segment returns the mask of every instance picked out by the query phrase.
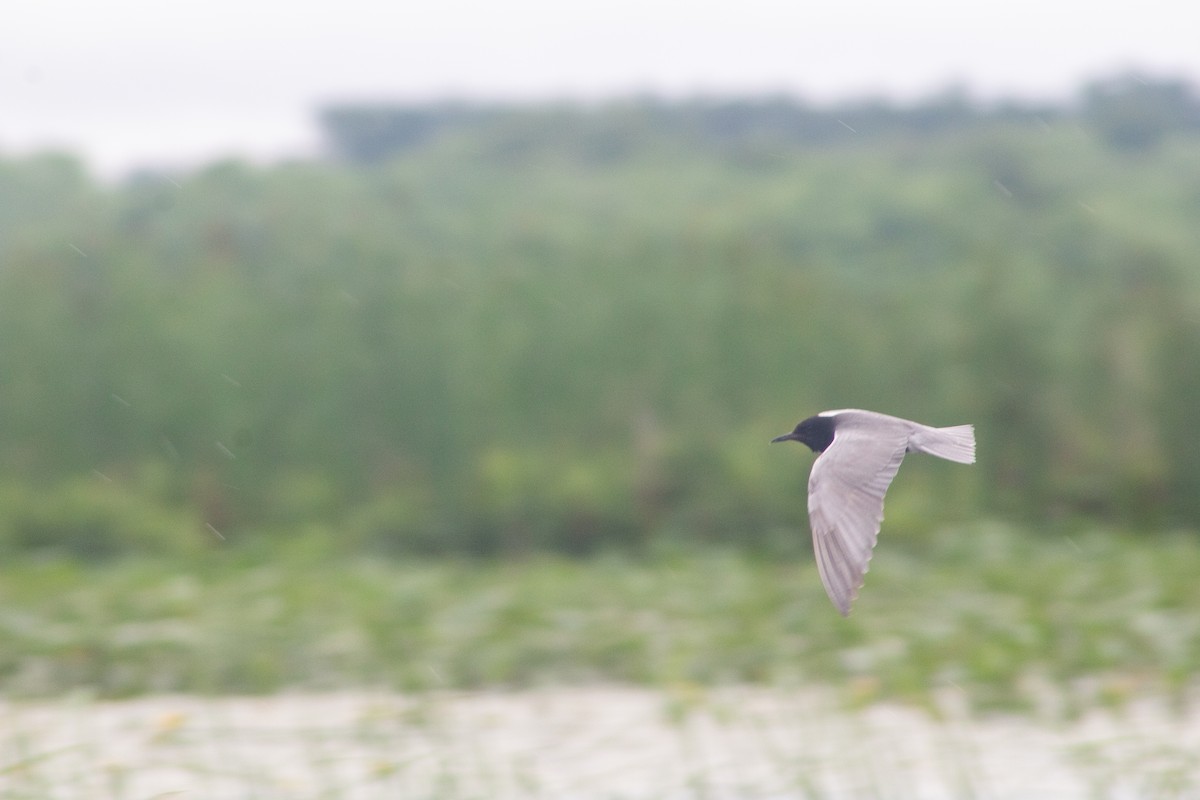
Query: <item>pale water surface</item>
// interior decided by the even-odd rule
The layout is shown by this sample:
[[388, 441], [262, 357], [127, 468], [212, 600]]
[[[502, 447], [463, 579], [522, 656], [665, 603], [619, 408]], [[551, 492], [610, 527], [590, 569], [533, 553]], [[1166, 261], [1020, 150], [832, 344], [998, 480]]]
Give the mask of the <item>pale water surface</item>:
[[564, 800], [707, 798], [713, 800], [820, 798], [1124, 798], [1196, 796], [1200, 782], [1200, 713], [1180, 713], [1149, 699], [1055, 723], [1022, 716], [973, 717], [954, 711], [953, 697], [936, 713], [883, 703], [848, 712], [828, 691], [745, 688], [706, 689], [685, 685], [665, 690], [602, 687], [480, 692], [286, 694], [259, 698], [160, 696], [107, 703], [79, 697], [58, 702], [0, 703], [0, 798], [553, 798]]

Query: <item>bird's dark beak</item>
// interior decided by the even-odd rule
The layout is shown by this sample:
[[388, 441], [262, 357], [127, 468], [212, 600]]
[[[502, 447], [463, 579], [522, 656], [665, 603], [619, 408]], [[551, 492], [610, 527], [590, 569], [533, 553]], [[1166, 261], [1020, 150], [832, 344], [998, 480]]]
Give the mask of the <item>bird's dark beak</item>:
[[789, 433], [773, 438], [770, 443], [775, 443], [792, 440], [796, 438], [793, 431]]

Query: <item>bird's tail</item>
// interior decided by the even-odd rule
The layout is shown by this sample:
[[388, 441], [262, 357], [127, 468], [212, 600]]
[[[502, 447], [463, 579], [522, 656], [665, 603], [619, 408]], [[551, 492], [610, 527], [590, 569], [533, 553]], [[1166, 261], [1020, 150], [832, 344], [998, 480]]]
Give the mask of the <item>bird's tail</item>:
[[973, 425], [952, 426], [954, 427], [934, 428], [926, 427], [910, 436], [909, 449], [959, 463], [970, 464], [975, 462], [975, 439]]

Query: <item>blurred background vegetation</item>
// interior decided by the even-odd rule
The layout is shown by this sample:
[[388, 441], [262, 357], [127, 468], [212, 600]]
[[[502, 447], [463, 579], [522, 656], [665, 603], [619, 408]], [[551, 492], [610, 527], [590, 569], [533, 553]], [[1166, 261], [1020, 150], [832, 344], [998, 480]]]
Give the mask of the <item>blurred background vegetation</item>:
[[[1200, 458], [1196, 422], [1200, 385], [1200, 97], [1181, 81], [1123, 75], [1090, 84], [1064, 105], [980, 104], [953, 90], [912, 106], [875, 102], [816, 108], [792, 99], [631, 100], [594, 106], [329, 106], [320, 115], [330, 157], [263, 167], [236, 162], [99, 183], [68, 154], [0, 160], [0, 686], [9, 695], [47, 696], [78, 686], [112, 696], [154, 691], [255, 692], [298, 686], [474, 687], [548, 682], [830, 682], [855, 704], [886, 696], [927, 703], [939, 687], [967, 688], [974, 707], [1080, 710], [1133, 697], [1148, 687], [1186, 699], [1200, 655]], [[975, 423], [981, 460], [970, 470], [926, 459], [902, 471], [887, 498], [887, 550], [848, 622], [829, 608], [810, 562], [804, 495], [811, 453], [767, 442], [817, 410], [862, 406], [939, 425]]]
[[319, 115], [334, 159], [259, 167], [228, 161], [186, 174], [141, 173], [113, 186], [96, 182], [72, 157], [52, 154], [0, 161], [0, 551], [69, 553], [87, 561], [125, 552], [183, 552], [252, 537], [324, 536], [346, 552], [405, 554], [637, 553], [660, 542], [718, 542], [765, 552], [806, 548], [803, 490], [809, 457], [795, 448], [767, 448], [767, 439], [820, 409], [863, 406], [936, 424], [976, 423], [981, 462], [970, 471], [929, 464], [901, 475], [889, 503], [889, 519], [918, 528], [977, 517], [1056, 523], [1099, 522], [1150, 531], [1200, 527], [1200, 269], [1200, 98], [1181, 82], [1127, 74], [1086, 85], [1070, 105], [982, 105], [953, 90], [913, 106], [874, 102], [816, 108], [791, 99], [630, 100], [600, 106], [330, 106]]

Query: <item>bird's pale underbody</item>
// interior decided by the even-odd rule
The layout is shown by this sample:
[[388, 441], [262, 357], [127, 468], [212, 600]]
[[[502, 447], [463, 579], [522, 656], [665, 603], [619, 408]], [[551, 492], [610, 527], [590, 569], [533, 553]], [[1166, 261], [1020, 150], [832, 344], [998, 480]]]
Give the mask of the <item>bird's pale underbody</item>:
[[884, 496], [907, 452], [918, 452], [965, 464], [975, 462], [975, 441], [973, 425], [936, 428], [888, 415], [856, 409], [822, 412], [797, 424], [793, 431], [771, 441], [800, 441], [819, 454], [811, 469], [808, 487], [808, 511], [818, 569], [829, 598], [842, 614], [847, 616], [864, 579], [883, 518]]

